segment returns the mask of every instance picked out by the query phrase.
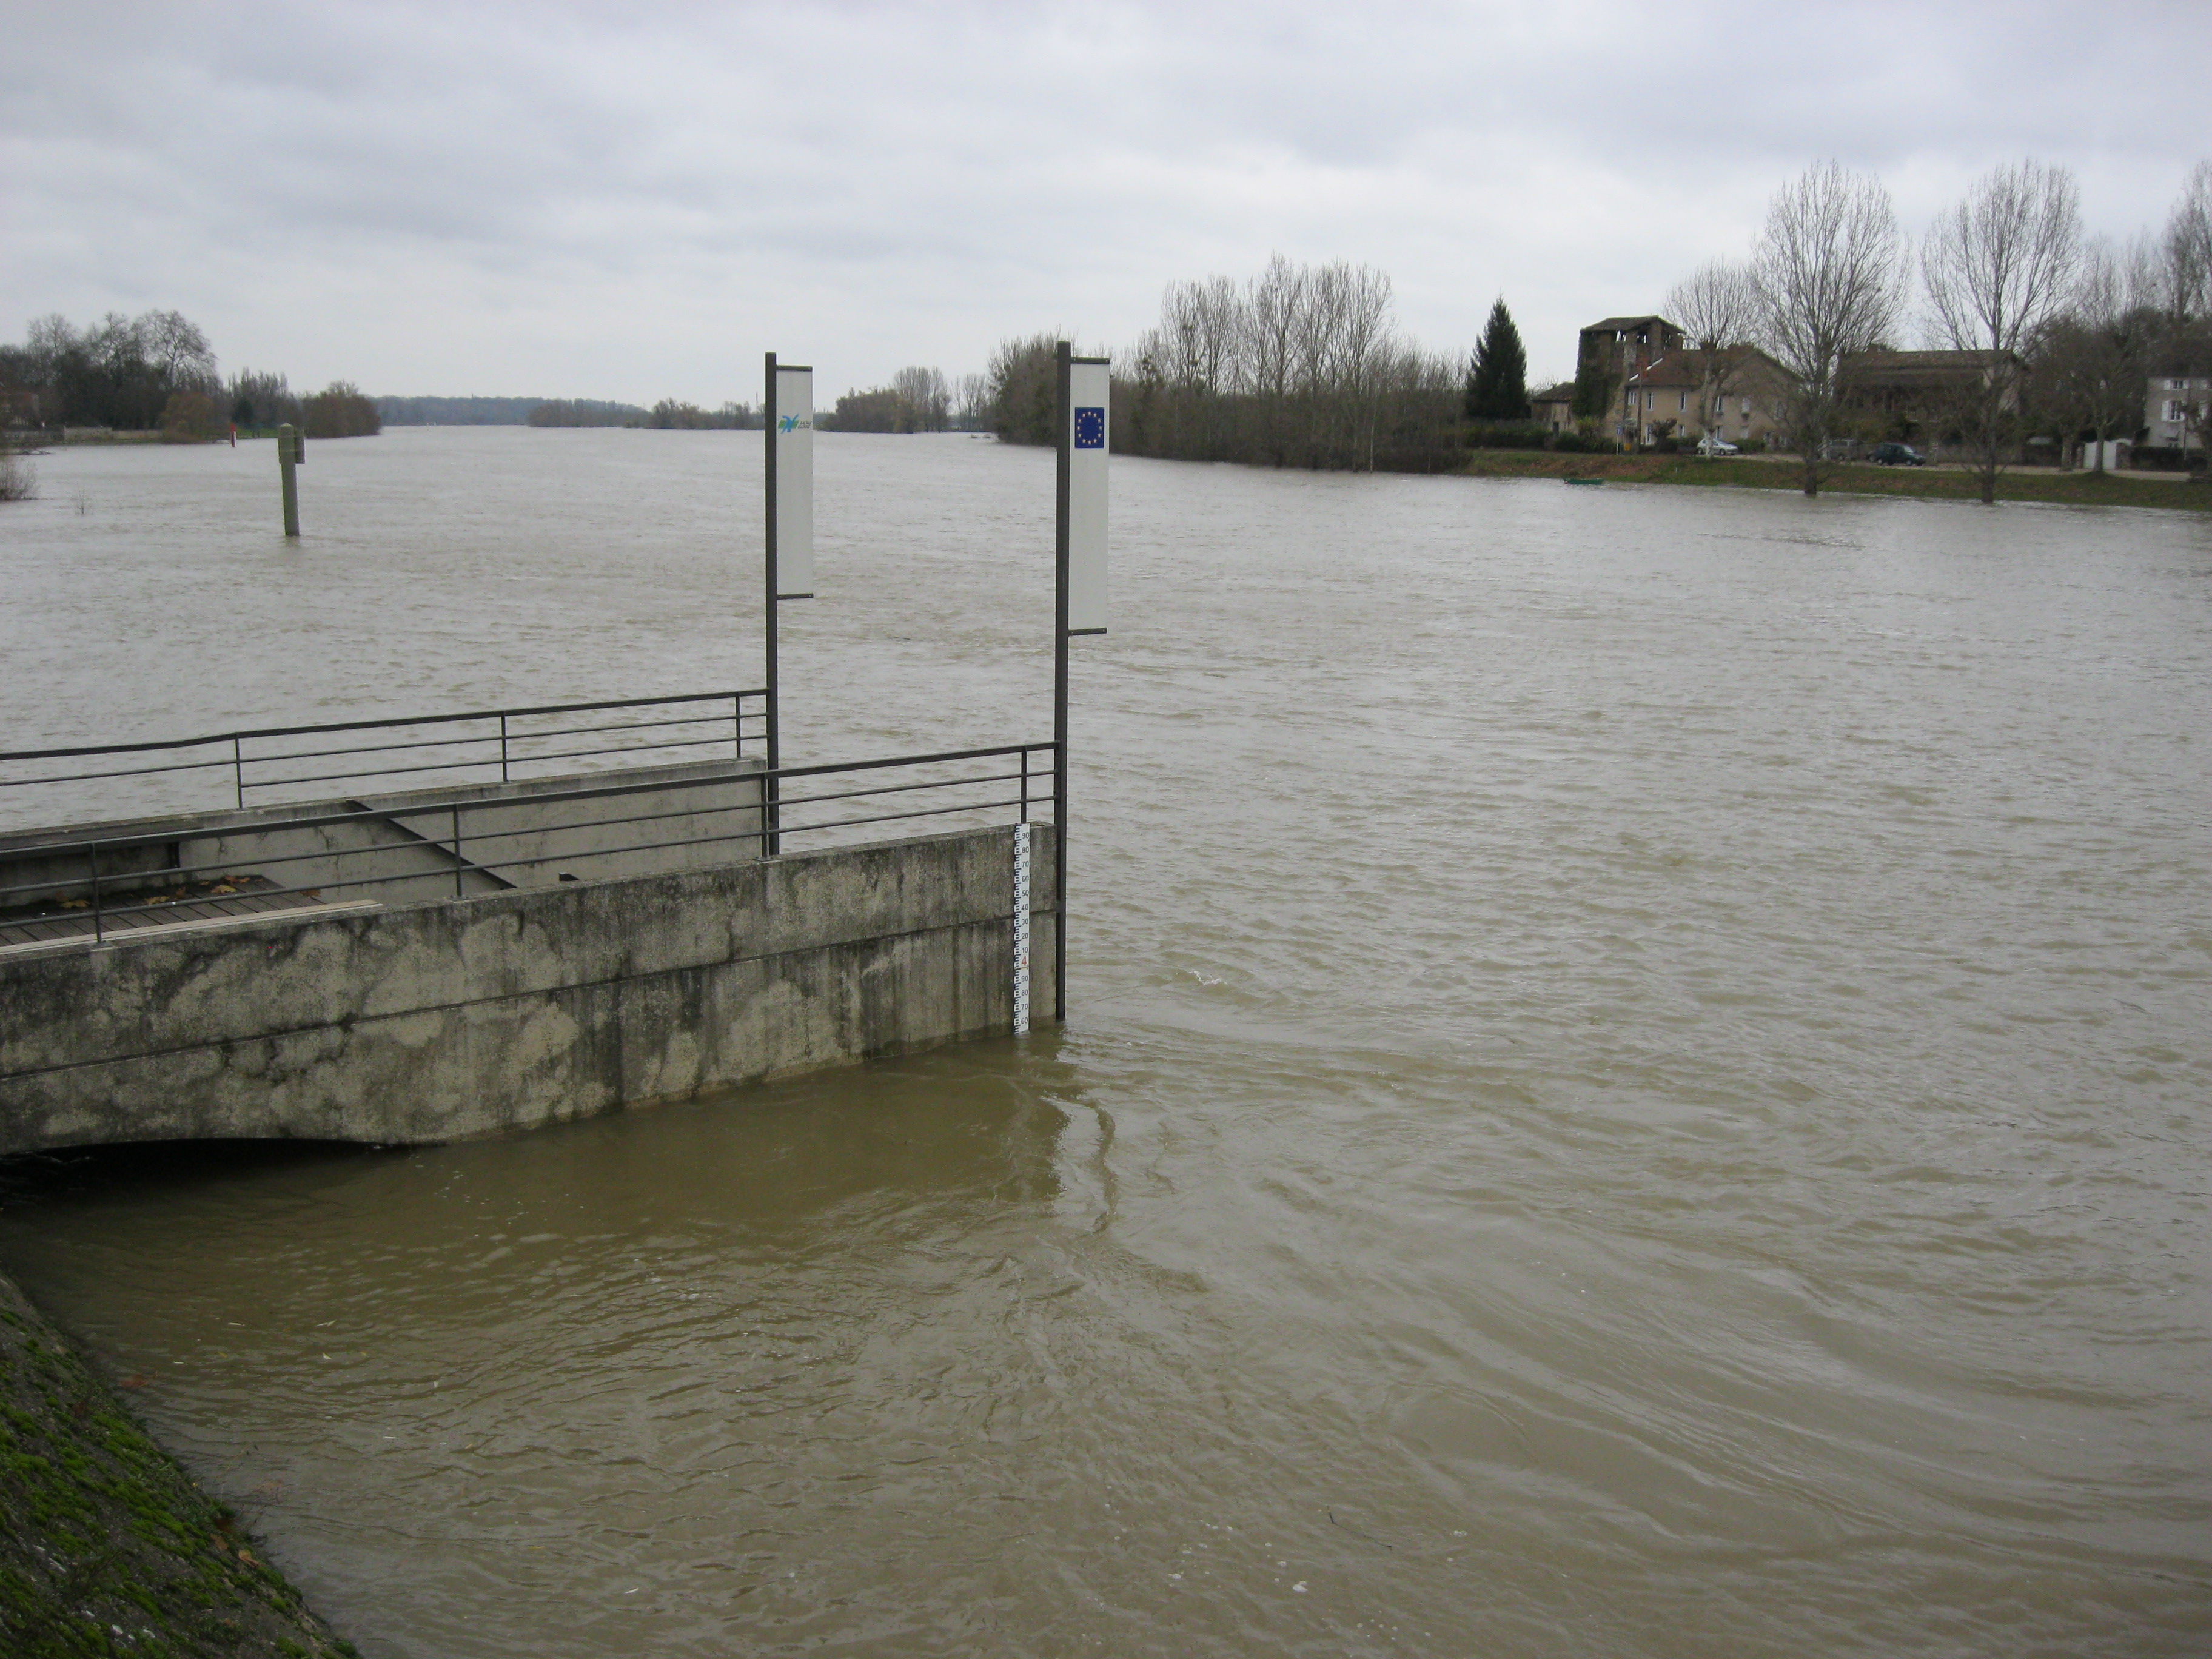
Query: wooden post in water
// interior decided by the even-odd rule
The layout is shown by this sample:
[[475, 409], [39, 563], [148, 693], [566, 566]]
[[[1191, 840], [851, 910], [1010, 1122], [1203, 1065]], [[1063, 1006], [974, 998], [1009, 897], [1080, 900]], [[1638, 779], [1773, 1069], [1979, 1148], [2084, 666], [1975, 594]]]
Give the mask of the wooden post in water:
[[297, 538], [300, 535], [295, 470], [300, 451], [295, 427], [287, 422], [277, 428], [276, 447], [280, 465], [281, 487], [284, 534], [289, 538]]

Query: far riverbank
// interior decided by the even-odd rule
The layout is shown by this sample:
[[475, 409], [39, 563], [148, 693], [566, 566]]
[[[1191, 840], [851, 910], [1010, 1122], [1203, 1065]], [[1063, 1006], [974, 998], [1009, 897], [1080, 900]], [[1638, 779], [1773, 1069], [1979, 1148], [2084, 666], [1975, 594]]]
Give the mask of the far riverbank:
[[[1794, 458], [1709, 458], [1678, 455], [1621, 455], [1481, 450], [1470, 455], [1460, 470], [1463, 476], [1483, 477], [1586, 477], [1638, 483], [1797, 491], [1802, 488], [1800, 465]], [[1999, 474], [1996, 495], [2001, 501], [2179, 508], [2202, 512], [2212, 507], [2212, 490], [2200, 479], [2154, 473], [2102, 473], [2020, 468]], [[1838, 464], [1823, 472], [1822, 492], [1978, 501], [1979, 479], [1963, 469]]]

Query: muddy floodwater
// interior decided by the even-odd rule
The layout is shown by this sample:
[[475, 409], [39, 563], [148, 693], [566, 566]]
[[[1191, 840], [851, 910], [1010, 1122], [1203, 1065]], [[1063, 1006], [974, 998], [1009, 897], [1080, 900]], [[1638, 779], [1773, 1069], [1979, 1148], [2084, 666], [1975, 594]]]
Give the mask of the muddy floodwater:
[[[223, 1150], [16, 1166], [0, 1200], [0, 1264], [90, 1347], [204, 1483], [237, 1504], [319, 1607], [373, 1659], [744, 1655], [2203, 1655], [2212, 1639], [2212, 524], [2195, 514], [1298, 474], [1122, 461], [1115, 472], [1115, 633], [1076, 645], [1070, 1023], [1061, 1033], [979, 1044], [506, 1140], [404, 1151]], [[758, 435], [441, 429], [310, 447], [298, 547], [280, 540], [270, 448], [63, 452], [40, 460], [40, 499], [0, 510], [0, 708], [9, 745], [748, 685], [758, 673]], [[1048, 737], [1051, 459], [969, 438], [823, 438], [817, 599], [787, 612], [787, 757], [798, 762]]]

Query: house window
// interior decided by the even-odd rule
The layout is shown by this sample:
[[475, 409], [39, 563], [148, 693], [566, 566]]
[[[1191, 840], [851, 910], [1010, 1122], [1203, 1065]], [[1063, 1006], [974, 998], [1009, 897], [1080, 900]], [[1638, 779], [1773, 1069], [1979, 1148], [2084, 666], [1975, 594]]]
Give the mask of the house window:
[[2176, 378], [2168, 380], [2167, 387], [2169, 391], [2185, 391], [2187, 386], [2186, 380]]
[[1686, 412], [1686, 392], [1678, 393], [1678, 412]]
[[2180, 399], [2169, 399], [2166, 404], [2164, 418], [2166, 422], [2178, 423], [2185, 420], [2185, 404]]

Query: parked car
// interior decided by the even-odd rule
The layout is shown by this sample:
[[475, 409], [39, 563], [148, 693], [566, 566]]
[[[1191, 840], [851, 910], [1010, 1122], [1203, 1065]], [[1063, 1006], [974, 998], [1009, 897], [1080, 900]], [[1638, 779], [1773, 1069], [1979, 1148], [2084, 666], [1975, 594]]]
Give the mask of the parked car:
[[1925, 459], [1920, 453], [1905, 444], [1893, 441], [1878, 444], [1871, 452], [1869, 459], [1877, 465], [1902, 465], [1917, 466], [1925, 465]]
[[1735, 455], [1740, 453], [1739, 446], [1717, 436], [1707, 435], [1699, 444], [1699, 452], [1708, 455]]

